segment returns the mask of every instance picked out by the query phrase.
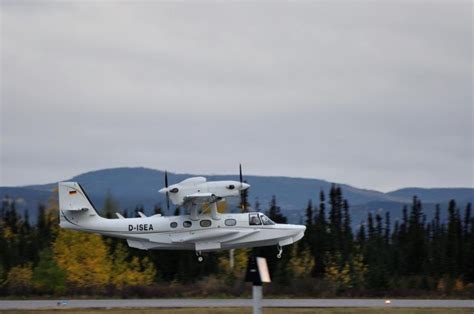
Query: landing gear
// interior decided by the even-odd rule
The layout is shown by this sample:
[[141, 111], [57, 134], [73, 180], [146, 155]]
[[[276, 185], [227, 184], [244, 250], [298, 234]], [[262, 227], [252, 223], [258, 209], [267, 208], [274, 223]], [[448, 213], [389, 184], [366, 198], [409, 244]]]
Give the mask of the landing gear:
[[201, 263], [204, 259], [201, 254], [201, 251], [196, 251], [196, 254], [198, 262]]
[[277, 245], [278, 254], [276, 256], [279, 260], [282, 256], [283, 250], [281, 246], [279, 245]]

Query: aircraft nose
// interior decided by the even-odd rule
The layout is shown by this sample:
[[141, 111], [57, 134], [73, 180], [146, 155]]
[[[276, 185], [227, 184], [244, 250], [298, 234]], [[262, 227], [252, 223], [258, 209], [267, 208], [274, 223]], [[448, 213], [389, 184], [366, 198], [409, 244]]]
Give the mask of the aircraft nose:
[[294, 234], [296, 235], [300, 234], [304, 234], [305, 230], [306, 230], [306, 226], [304, 225], [292, 225], [293, 231], [294, 229]]
[[298, 232], [296, 233], [303, 232], [306, 230], [306, 226], [304, 225], [295, 225], [295, 230]]
[[302, 225], [295, 225], [295, 233], [293, 237], [293, 238], [295, 242], [303, 238], [305, 230], [306, 230], [306, 226]]

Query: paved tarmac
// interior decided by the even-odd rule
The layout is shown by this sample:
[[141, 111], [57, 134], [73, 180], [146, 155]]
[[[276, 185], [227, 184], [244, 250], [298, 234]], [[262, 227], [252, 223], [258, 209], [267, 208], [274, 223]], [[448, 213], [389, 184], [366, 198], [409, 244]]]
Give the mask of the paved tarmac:
[[[179, 308], [214, 307], [252, 307], [252, 299], [149, 299], [105, 300], [64, 300], [16, 300], [0, 301], [0, 310], [13, 309], [31, 309], [88, 308]], [[262, 302], [263, 307], [292, 308], [343, 307], [369, 307], [374, 308], [397, 307], [420, 308], [474, 308], [474, 300], [420, 300], [398, 299], [391, 299], [389, 303], [384, 299], [264, 299]]]

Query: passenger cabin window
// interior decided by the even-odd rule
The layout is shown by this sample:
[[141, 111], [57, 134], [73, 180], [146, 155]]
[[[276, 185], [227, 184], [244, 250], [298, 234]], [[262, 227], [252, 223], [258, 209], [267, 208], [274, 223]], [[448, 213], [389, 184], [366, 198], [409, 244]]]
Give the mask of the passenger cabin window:
[[178, 223], [176, 222], [171, 222], [170, 225], [171, 228], [176, 228], [178, 225]]
[[200, 226], [203, 227], [210, 227], [211, 225], [211, 221], [209, 220], [201, 220], [200, 222]]
[[275, 224], [271, 219], [264, 215], [261, 215], [260, 217], [263, 224], [264, 225], [275, 225]]
[[235, 226], [236, 224], [236, 220], [234, 219], [226, 219], [225, 221], [225, 225], [228, 226]]
[[252, 225], [261, 225], [261, 222], [259, 217], [258, 214], [254, 213], [256, 214], [249, 214], [249, 224]]
[[184, 221], [183, 223], [183, 227], [188, 228], [190, 228], [192, 226], [192, 222], [190, 221]]

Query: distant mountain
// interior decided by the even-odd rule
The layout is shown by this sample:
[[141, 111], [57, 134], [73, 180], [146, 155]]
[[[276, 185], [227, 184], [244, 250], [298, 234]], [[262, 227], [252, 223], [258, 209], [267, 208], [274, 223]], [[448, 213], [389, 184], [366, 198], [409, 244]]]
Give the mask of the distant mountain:
[[[164, 171], [145, 168], [114, 168], [88, 172], [63, 181], [77, 181], [82, 185], [97, 208], [101, 208], [104, 202], [105, 196], [109, 193], [116, 199], [123, 210], [133, 211], [137, 206], [143, 206], [149, 214], [157, 203], [164, 206], [165, 200], [163, 196], [157, 192], [164, 184]], [[392, 215], [392, 221], [401, 217], [401, 210], [404, 205], [410, 203], [413, 195], [417, 195], [424, 203], [425, 212], [430, 218], [436, 203], [445, 204], [451, 199], [456, 199], [463, 207], [465, 203], [474, 201], [474, 188], [452, 188], [434, 189], [408, 188], [386, 193], [373, 190], [360, 189], [346, 184], [337, 184], [342, 188], [344, 197], [350, 202], [353, 221], [355, 225], [364, 219], [369, 211], [390, 211]], [[253, 207], [258, 197], [261, 210], [265, 211], [272, 196], [276, 195], [278, 204], [289, 217], [292, 222], [304, 221], [304, 211], [310, 198], [316, 206], [319, 202], [319, 193], [322, 189], [327, 195], [332, 183], [323, 180], [285, 177], [245, 176], [245, 180], [251, 185], [249, 193], [249, 200]], [[10, 196], [15, 198], [20, 211], [29, 210], [30, 215], [34, 220], [39, 202], [45, 204], [51, 196], [56, 183], [40, 185], [33, 185], [17, 187], [0, 187], [0, 197]], [[169, 173], [169, 183], [176, 183], [188, 177], [196, 175]], [[238, 175], [204, 175], [210, 180], [238, 179]], [[234, 206], [239, 200], [235, 200], [229, 204]]]
[[426, 202], [435, 203], [441, 203], [447, 200], [451, 199], [455, 199], [462, 202], [471, 202], [474, 198], [474, 189], [470, 188], [405, 188], [386, 193], [386, 194], [390, 195], [400, 199], [410, 200], [415, 194], [421, 199]]

